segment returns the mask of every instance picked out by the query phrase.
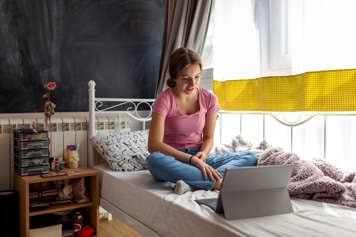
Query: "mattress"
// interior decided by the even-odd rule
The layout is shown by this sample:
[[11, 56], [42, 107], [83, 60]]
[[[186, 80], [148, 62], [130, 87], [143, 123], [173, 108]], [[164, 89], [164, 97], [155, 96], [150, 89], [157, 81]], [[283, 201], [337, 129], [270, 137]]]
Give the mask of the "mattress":
[[217, 197], [219, 192], [199, 190], [179, 195], [172, 193], [168, 183], [155, 182], [148, 171], [122, 172], [113, 171], [104, 164], [94, 166], [100, 173], [101, 199], [120, 209], [133, 218], [149, 227], [161, 236], [202, 236], [206, 237], [251, 236], [355, 236], [356, 230], [356, 209], [313, 201], [297, 199], [292, 200], [293, 213], [253, 218], [234, 220], [227, 220], [206, 206], [197, 204], [194, 200], [200, 198]]

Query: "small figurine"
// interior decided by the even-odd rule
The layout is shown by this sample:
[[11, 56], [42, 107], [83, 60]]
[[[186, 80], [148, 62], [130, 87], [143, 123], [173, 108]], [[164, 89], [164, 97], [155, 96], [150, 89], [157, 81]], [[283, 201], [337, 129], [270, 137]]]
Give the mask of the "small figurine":
[[73, 226], [74, 232], [78, 232], [83, 229], [84, 223], [82, 214], [78, 211], [77, 210], [74, 214], [74, 221]]

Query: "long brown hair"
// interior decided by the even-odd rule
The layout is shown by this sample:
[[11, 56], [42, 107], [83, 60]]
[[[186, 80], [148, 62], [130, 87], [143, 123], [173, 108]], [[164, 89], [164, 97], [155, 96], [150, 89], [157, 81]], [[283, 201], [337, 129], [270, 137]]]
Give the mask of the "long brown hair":
[[200, 56], [195, 52], [188, 48], [182, 47], [175, 50], [170, 57], [169, 67], [169, 71], [170, 77], [166, 82], [167, 86], [172, 88], [175, 87], [176, 83], [176, 79], [177, 79], [180, 73], [187, 65], [192, 64], [199, 64], [201, 69], [202, 69], [202, 64]]

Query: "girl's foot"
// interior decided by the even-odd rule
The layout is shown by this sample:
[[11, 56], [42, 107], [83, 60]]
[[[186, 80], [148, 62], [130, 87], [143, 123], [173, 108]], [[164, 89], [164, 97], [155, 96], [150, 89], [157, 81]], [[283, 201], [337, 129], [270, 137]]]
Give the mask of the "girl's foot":
[[176, 194], [180, 195], [185, 193], [189, 191], [192, 191], [192, 188], [182, 180], [178, 180], [175, 185], [173, 192]]

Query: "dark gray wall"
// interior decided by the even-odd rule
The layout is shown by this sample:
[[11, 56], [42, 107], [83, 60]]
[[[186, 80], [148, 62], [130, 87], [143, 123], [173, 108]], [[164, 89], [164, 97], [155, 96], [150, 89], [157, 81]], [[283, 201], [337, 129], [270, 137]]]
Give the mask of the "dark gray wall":
[[57, 84], [57, 88], [53, 94], [58, 112], [88, 111], [88, 80], [96, 80], [97, 96], [102, 97], [147, 98], [153, 98], [159, 69], [164, 21], [164, 0], [0, 0], [0, 113], [31, 112], [38, 112], [43, 111], [41, 97], [44, 92], [43, 83], [54, 80]]

